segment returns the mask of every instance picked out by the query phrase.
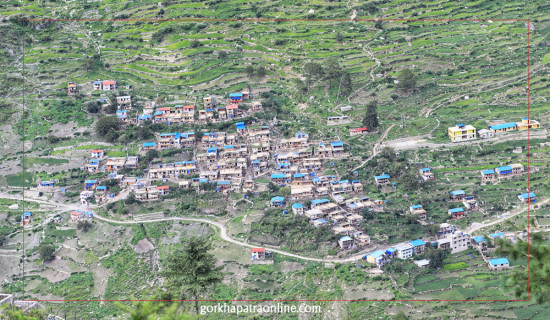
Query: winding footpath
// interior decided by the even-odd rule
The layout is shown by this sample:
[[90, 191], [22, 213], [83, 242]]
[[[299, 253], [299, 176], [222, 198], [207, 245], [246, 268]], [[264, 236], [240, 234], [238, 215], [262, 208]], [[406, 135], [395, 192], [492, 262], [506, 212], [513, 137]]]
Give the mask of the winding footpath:
[[[169, 217], [154, 219], [149, 219], [136, 221], [132, 220], [116, 220], [104, 217], [94, 212], [94, 217], [105, 222], [121, 225], [126, 225], [146, 223], [153, 223], [165, 221], [183, 221], [203, 223], [212, 225], [220, 230], [220, 236], [222, 240], [229, 242], [242, 247], [253, 248], [259, 246], [231, 238], [227, 232], [227, 228], [223, 223], [203, 218], [179, 217]], [[267, 246], [263, 246], [267, 249], [279, 254], [307, 261], [330, 263], [344, 263], [361, 261], [365, 254], [376, 249], [373, 247], [362, 252], [346, 258], [315, 258], [303, 256]], [[490, 222], [472, 226], [465, 231], [470, 234], [476, 231], [505, 221], [527, 211], [527, 206], [502, 218]], [[29, 201], [33, 201], [39, 203], [54, 205], [62, 212], [64, 212], [81, 209], [79, 205], [64, 204], [46, 200], [27, 198]], [[0, 198], [22, 200], [21, 195], [16, 195], [0, 193]], [[550, 198], [538, 203], [541, 205], [549, 202]]]
[[372, 154], [359, 165], [356, 167], [351, 170], [354, 171], [362, 167], [373, 158], [378, 154], [379, 147], [381, 146], [382, 141], [386, 138], [390, 131], [395, 125], [396, 124], [392, 124], [392, 125], [388, 127], [384, 133], [377, 141], [374, 145], [373, 147]]

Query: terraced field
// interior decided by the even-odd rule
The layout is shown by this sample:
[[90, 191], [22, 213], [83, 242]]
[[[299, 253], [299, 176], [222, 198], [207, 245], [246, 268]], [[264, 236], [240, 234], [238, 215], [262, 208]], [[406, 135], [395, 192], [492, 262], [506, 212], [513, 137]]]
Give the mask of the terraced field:
[[[412, 204], [421, 202], [428, 213], [427, 223], [448, 222], [447, 210], [455, 204], [444, 202], [450, 190], [462, 189], [478, 198], [483, 209], [455, 223], [460, 229], [520, 208], [515, 196], [529, 185], [523, 176], [487, 184], [480, 183], [479, 170], [512, 163], [531, 164], [529, 188], [540, 198], [550, 197], [547, 132], [550, 122], [548, 70], [550, 65], [549, 4], [543, 1], [407, 1], [403, 0], [355, 1], [231, 1], [151, 0], [54, 1], [8, 0], [0, 4], [0, 34], [6, 43], [0, 48], [0, 121], [0, 170], [0, 187], [19, 188], [30, 183], [53, 178], [67, 191], [59, 201], [76, 202], [84, 179], [102, 179], [106, 173], [89, 174], [79, 169], [88, 159], [90, 149], [104, 148], [108, 156], [136, 155], [145, 139], [128, 129], [122, 139], [106, 144], [92, 133], [98, 114], [87, 111], [87, 106], [101, 98], [113, 99], [110, 93], [92, 91], [92, 80], [117, 79], [121, 94], [130, 94], [140, 112], [145, 102], [157, 100], [168, 106], [179, 104], [200, 104], [204, 95], [222, 95], [247, 89], [267, 102], [265, 113], [244, 119], [265, 122], [277, 119], [276, 133], [285, 138], [303, 130], [314, 139], [339, 138], [352, 156], [327, 167], [327, 173], [364, 181], [366, 196], [389, 200], [385, 210], [363, 224], [367, 234], [384, 245], [422, 237], [429, 226], [406, 222], [403, 212]], [[40, 227], [29, 231], [28, 259], [37, 249], [41, 235], [47, 236], [47, 243], [63, 246], [56, 261], [44, 266], [41, 260], [30, 261], [28, 293], [38, 298], [127, 299], [163, 294], [151, 288], [160, 285], [159, 262], [169, 254], [168, 248], [191, 234], [206, 234], [214, 240], [214, 253], [225, 274], [225, 280], [209, 292], [210, 299], [374, 299], [499, 300], [515, 298], [511, 289], [503, 284], [508, 271], [492, 272], [477, 251], [447, 256], [440, 270], [420, 269], [410, 262], [392, 262], [384, 275], [374, 275], [357, 263], [326, 265], [276, 255], [273, 265], [252, 265], [248, 250], [221, 240], [215, 231], [201, 224], [166, 223], [118, 226], [96, 221], [89, 233], [73, 228]], [[270, 195], [268, 191], [245, 202], [240, 194], [191, 196], [189, 192], [149, 205], [117, 203], [99, 210], [108, 217], [126, 219], [128, 214], [165, 216], [216, 214], [215, 219], [226, 220], [233, 237], [265, 245], [267, 236], [258, 234]], [[481, 303], [363, 302], [342, 303], [320, 302], [330, 319], [393, 318], [398, 311], [404, 311], [410, 319], [445, 319], [450, 317], [510, 319], [546, 319], [550, 306], [533, 301]], [[533, 130], [530, 143], [520, 137], [462, 146], [448, 144], [447, 127], [460, 123], [471, 124], [480, 129], [496, 123], [515, 121], [527, 116], [540, 122], [545, 129]], [[395, 191], [376, 187], [371, 177], [385, 170], [415, 170], [422, 165], [431, 167], [436, 179], [409, 192], [399, 180]], [[59, 314], [66, 312], [79, 319], [109, 319], [122, 317], [120, 310], [112, 303], [80, 302], [68, 304], [44, 304]], [[343, 78], [312, 80], [309, 89], [305, 65], [313, 61], [329, 69], [337, 64], [351, 75], [351, 92], [341, 95]], [[383, 131], [394, 144], [421, 141], [431, 147], [401, 149], [391, 165], [379, 156], [366, 163]], [[19, 213], [7, 207], [18, 202], [2, 199], [0, 236], [6, 236], [10, 251], [22, 241], [15, 218]], [[377, 100], [380, 125], [378, 134], [350, 137], [348, 130], [362, 125], [367, 103]], [[213, 124], [154, 125], [151, 132], [224, 130], [235, 127], [233, 122]], [[280, 248], [307, 256], [333, 254], [328, 244], [295, 245], [281, 234]], [[411, 92], [397, 90], [399, 71], [412, 68], [418, 82]], [[482, 231], [511, 231], [525, 226], [526, 213]], [[23, 53], [25, 66], [25, 165], [21, 163], [23, 126], [22, 81]], [[550, 226], [548, 204], [535, 211], [537, 223], [544, 229]], [[346, 114], [352, 123], [327, 127], [326, 117]], [[14, 270], [11, 281], [0, 288], [19, 295], [22, 290]], [[180, 154], [161, 153], [164, 162], [186, 159], [194, 150], [185, 150]], [[69, 80], [78, 83], [79, 94], [69, 98], [65, 90]], [[29, 202], [25, 208], [47, 213], [53, 209]], [[137, 243], [148, 240], [155, 250], [143, 253]], [[237, 315], [212, 315], [208, 319], [238, 319]], [[296, 228], [291, 240], [297, 240], [304, 228]], [[256, 180], [267, 188], [269, 178]], [[354, 108], [344, 113], [339, 107], [348, 105]], [[525, 265], [524, 261], [512, 261], [512, 266]], [[267, 213], [279, 216], [277, 209]]]
[[[528, 31], [525, 21], [504, 21], [500, 19], [523, 19], [517, 9], [518, 3], [512, 1], [501, 5], [480, 1], [461, 6], [452, 2], [436, 1], [426, 4], [397, 1], [379, 3], [370, 15], [365, 6], [355, 2], [341, 3], [320, 2], [303, 7], [284, 2], [277, 5], [252, 2], [237, 2], [229, 6], [220, 2], [197, 3], [178, 1], [166, 6], [141, 1], [136, 5], [101, 2], [89, 3], [83, 16], [52, 14], [55, 18], [107, 19], [111, 18], [138, 19], [126, 21], [27, 21], [28, 44], [25, 53], [28, 105], [51, 103], [34, 94], [43, 89], [64, 88], [68, 80], [80, 83], [88, 83], [99, 78], [117, 79], [134, 87], [131, 93], [143, 99], [166, 95], [168, 101], [195, 101], [207, 94], [222, 94], [249, 87], [255, 92], [268, 91], [283, 92], [291, 99], [285, 107], [295, 111], [299, 102], [307, 102], [304, 114], [316, 114], [308, 118], [298, 118], [294, 127], [313, 124], [322, 128], [326, 116], [340, 114], [338, 106], [348, 103], [357, 107], [350, 115], [356, 120], [363, 115], [363, 107], [369, 100], [379, 100], [383, 127], [401, 123], [401, 117], [405, 117], [405, 127], [391, 130], [389, 139], [427, 134], [439, 142], [446, 141], [446, 128], [460, 121], [482, 128], [499, 121], [512, 121], [527, 115], [527, 51]], [[549, 87], [546, 77], [547, 66], [542, 59], [548, 54], [548, 47], [538, 47], [549, 27], [547, 18], [540, 14], [544, 6], [530, 3], [522, 6], [522, 13], [527, 13], [535, 28], [529, 32], [530, 49], [530, 116], [546, 123], [548, 115], [544, 106]], [[310, 61], [324, 63], [328, 57], [338, 57], [339, 62], [352, 76], [355, 91], [348, 99], [336, 101], [337, 85], [325, 92], [324, 85], [314, 85], [308, 95], [295, 90], [295, 78], [302, 78], [304, 64]], [[396, 92], [394, 82], [398, 71], [405, 67], [412, 68], [418, 77], [417, 93], [404, 95]], [[245, 71], [247, 66], [267, 69], [266, 77], [249, 76]], [[40, 118], [38, 114], [29, 117], [28, 133], [31, 137], [42, 131], [32, 129]], [[238, 16], [221, 8], [239, 7]], [[90, 58], [95, 62], [85, 70], [81, 65]], [[335, 128], [334, 133], [345, 134], [347, 126]], [[379, 25], [363, 19], [384, 19]], [[357, 20], [346, 20], [355, 11]]]

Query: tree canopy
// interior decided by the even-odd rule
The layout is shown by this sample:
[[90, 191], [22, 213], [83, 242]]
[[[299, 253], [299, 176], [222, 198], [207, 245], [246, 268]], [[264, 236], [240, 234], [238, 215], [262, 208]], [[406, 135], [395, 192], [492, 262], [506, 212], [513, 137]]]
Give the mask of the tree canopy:
[[165, 268], [162, 274], [166, 279], [168, 287], [178, 293], [179, 297], [189, 293], [195, 299], [195, 310], [198, 315], [199, 309], [198, 296], [205, 291], [212, 285], [221, 281], [223, 277], [219, 267], [215, 267], [215, 257], [209, 252], [212, 248], [211, 243], [206, 239], [195, 237], [190, 237], [184, 244], [182, 249], [178, 249], [169, 254], [164, 264]]
[[397, 85], [398, 89], [401, 89], [405, 91], [409, 91], [415, 89], [416, 85], [416, 77], [412, 70], [408, 68], [404, 68], [399, 72], [398, 77], [398, 83]]
[[543, 234], [539, 232], [536, 233], [531, 233], [531, 239], [529, 242], [518, 239], [514, 244], [502, 239], [497, 239], [498, 245], [497, 253], [507, 256], [514, 260], [525, 259], [529, 259], [528, 267], [524, 266], [516, 266], [508, 276], [505, 285], [513, 289], [516, 297], [527, 298], [529, 294], [535, 298], [538, 303], [542, 303], [550, 300], [550, 246], [543, 244]]
[[374, 100], [367, 105], [367, 108], [366, 112], [365, 117], [363, 120], [363, 125], [369, 129], [370, 130], [376, 129], [379, 125], [378, 121], [377, 108], [377, 102], [378, 101]]
[[120, 122], [116, 117], [112, 116], [104, 116], [99, 119], [96, 124], [95, 127], [96, 134], [97, 134], [102, 137], [104, 137], [110, 132], [113, 130], [117, 131], [116, 130], [120, 127]]

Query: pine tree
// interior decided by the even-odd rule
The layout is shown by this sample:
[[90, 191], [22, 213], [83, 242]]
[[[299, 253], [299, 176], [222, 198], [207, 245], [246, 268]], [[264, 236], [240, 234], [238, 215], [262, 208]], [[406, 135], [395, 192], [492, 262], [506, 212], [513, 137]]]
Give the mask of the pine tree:
[[211, 243], [204, 239], [196, 237], [191, 237], [184, 245], [182, 249], [176, 250], [168, 255], [165, 264], [165, 269], [162, 273], [167, 281], [167, 285], [171, 288], [178, 291], [180, 296], [186, 293], [191, 295], [195, 301], [195, 310], [198, 315], [199, 309], [198, 297], [202, 293], [210, 286], [221, 281], [223, 277], [219, 267], [215, 267], [215, 257], [209, 252], [212, 248]]
[[398, 82], [397, 87], [406, 91], [413, 90], [416, 86], [416, 78], [412, 70], [408, 68], [405, 68], [399, 72], [398, 78]]
[[363, 122], [364, 126], [368, 128], [368, 130], [373, 130], [379, 127], [377, 109], [377, 102], [375, 101], [371, 101], [367, 106], [366, 114], [364, 120], [363, 118]]

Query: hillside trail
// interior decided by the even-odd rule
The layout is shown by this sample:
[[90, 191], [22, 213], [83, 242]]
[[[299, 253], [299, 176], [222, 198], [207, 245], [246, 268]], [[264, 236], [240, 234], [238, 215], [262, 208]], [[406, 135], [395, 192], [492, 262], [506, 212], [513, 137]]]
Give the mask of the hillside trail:
[[[94, 213], [94, 217], [105, 222], [122, 225], [126, 225], [148, 223], [153, 223], [165, 221], [186, 221], [204, 223], [212, 225], [220, 230], [220, 236], [223, 240], [243, 247], [252, 248], [257, 247], [258, 245], [236, 240], [230, 237], [227, 233], [227, 229], [225, 225], [219, 222], [202, 218], [180, 217], [171, 217], [152, 219], [148, 219], [136, 221], [128, 220], [117, 220], [104, 217], [97, 213]], [[276, 253], [302, 260], [309, 261], [331, 263], [343, 263], [361, 261], [364, 257], [366, 253], [381, 248], [377, 245], [363, 251], [352, 256], [344, 258], [315, 258], [303, 256], [267, 246], [264, 246], [266, 249]], [[527, 207], [523, 208], [492, 222], [482, 223], [465, 231], [470, 234], [478, 230], [489, 226], [494, 225], [516, 216], [526, 211]], [[53, 204], [64, 212], [78, 209], [79, 205], [69, 204], [63, 204], [48, 200], [30, 199], [35, 202]], [[12, 194], [0, 193], [0, 198], [14, 199], [21, 200], [21, 196]], [[550, 198], [538, 203], [541, 205], [549, 202]], [[385, 132], [389, 132], [390, 127]]]
[[359, 165], [351, 170], [352, 172], [362, 167], [363, 166], [378, 154], [381, 143], [387, 136], [392, 128], [396, 125], [394, 124], [393, 124], [389, 127], [388, 127], [381, 137], [380, 137], [374, 145], [373, 148], [371, 155], [366, 159]]

